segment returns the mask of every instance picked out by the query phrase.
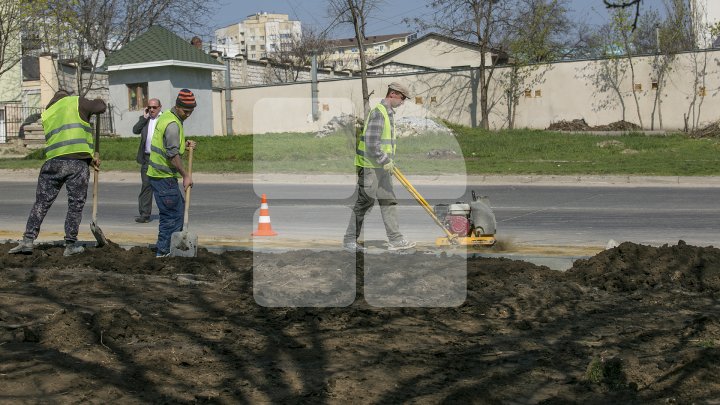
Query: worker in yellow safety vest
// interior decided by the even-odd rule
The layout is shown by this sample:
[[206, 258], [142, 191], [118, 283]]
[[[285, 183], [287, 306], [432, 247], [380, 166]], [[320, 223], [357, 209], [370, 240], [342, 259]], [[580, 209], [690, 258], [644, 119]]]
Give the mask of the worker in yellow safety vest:
[[99, 168], [99, 158], [94, 157], [93, 129], [89, 122], [91, 115], [105, 113], [107, 104], [101, 99], [90, 100], [84, 97], [72, 96], [68, 90], [58, 90], [49, 102], [41, 116], [46, 141], [44, 150], [46, 159], [40, 171], [36, 192], [36, 199], [28, 218], [24, 235], [21, 243], [8, 252], [14, 254], [32, 254], [35, 240], [38, 235], [44, 218], [64, 185], [67, 191], [68, 201], [68, 209], [65, 221], [65, 246], [64, 255], [68, 256], [84, 252], [84, 246], [76, 241], [86, 200], [89, 181], [89, 168], [91, 164]]
[[377, 200], [379, 204], [388, 239], [388, 250], [395, 251], [413, 248], [416, 244], [407, 240], [400, 231], [397, 219], [396, 207], [397, 203], [392, 184], [392, 177], [396, 147], [396, 136], [394, 124], [395, 109], [401, 105], [409, 96], [408, 88], [397, 82], [389, 83], [385, 98], [371, 110], [365, 122], [362, 134], [358, 139], [355, 158], [355, 164], [357, 172], [357, 199], [352, 211], [351, 217], [344, 237], [343, 249], [353, 252], [365, 252], [366, 248], [358, 239], [361, 232], [365, 216]]
[[183, 165], [181, 157], [187, 149], [196, 147], [196, 141], [186, 140], [184, 133], [183, 123], [192, 113], [197, 105], [194, 94], [188, 89], [181, 89], [178, 94], [174, 107], [160, 115], [156, 123], [151, 143], [151, 149], [147, 173], [159, 213], [159, 224], [158, 237], [156, 245], [156, 257], [168, 257], [170, 252], [171, 235], [175, 232], [182, 231], [185, 202], [183, 194], [179, 188], [178, 177], [183, 179], [183, 189], [186, 190], [193, 185], [192, 174], [187, 172]]

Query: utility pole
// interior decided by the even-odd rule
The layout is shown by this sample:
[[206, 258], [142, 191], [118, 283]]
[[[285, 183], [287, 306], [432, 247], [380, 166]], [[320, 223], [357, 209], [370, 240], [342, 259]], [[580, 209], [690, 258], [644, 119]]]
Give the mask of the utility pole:
[[232, 100], [231, 98], [231, 83], [230, 66], [230, 62], [231, 58], [225, 56], [224, 59], [226, 64], [225, 79], [225, 107], [226, 123], [226, 131], [227, 135], [234, 135], [233, 126]]
[[319, 119], [318, 96], [319, 91], [318, 88], [318, 79], [317, 70], [318, 66], [317, 61], [317, 51], [313, 49], [312, 53], [311, 66], [311, 93], [312, 113], [312, 117], [313, 121], [317, 121]]

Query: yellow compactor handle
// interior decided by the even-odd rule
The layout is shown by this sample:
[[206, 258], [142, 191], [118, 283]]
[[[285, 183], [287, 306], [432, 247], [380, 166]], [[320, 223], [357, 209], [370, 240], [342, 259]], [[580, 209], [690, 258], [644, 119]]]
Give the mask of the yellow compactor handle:
[[437, 217], [429, 203], [426, 201], [401, 172], [397, 166], [395, 166], [392, 173], [416, 200], [425, 210], [440, 228], [441, 227], [447, 236], [450, 243], [455, 244], [457, 243], [457, 235], [451, 233]]

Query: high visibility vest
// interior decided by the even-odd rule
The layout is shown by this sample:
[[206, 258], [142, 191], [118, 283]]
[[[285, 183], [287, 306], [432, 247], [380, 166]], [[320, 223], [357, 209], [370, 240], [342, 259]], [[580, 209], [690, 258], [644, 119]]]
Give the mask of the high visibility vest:
[[93, 133], [91, 125], [80, 117], [79, 110], [79, 96], [66, 96], [56, 102], [41, 114], [42, 124], [45, 135], [45, 155], [47, 160], [64, 155], [80, 153], [86, 153], [91, 157], [94, 149]]
[[378, 104], [370, 113], [365, 122], [362, 134], [360, 136], [356, 150], [355, 162], [355, 166], [370, 168], [377, 168], [382, 167], [373, 160], [365, 156], [366, 152], [365, 135], [367, 128], [368, 122], [374, 110], [376, 110], [384, 117], [384, 122], [383, 131], [381, 135], [381, 150], [392, 158], [394, 158], [396, 149], [394, 125], [390, 121], [389, 115], [386, 108], [383, 104]]
[[151, 150], [147, 174], [149, 177], [160, 178], [180, 177], [179, 173], [172, 164], [167, 156], [164, 144], [164, 134], [167, 127], [170, 123], [175, 122], [179, 129], [179, 137], [180, 143], [179, 154], [183, 154], [185, 150], [185, 137], [182, 123], [178, 117], [170, 110], [162, 113], [157, 119], [156, 125], [153, 134], [151, 144]]

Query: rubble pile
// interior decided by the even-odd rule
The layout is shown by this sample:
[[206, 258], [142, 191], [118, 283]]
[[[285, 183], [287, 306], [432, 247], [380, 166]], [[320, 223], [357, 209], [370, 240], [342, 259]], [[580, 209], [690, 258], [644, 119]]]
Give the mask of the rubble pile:
[[[396, 134], [397, 137], [408, 137], [420, 135], [454, 135], [453, 131], [441, 123], [432, 119], [423, 117], [403, 117], [396, 120], [395, 124]], [[352, 115], [344, 113], [334, 117], [314, 136], [320, 138], [340, 132], [347, 133], [354, 133], [356, 129], [361, 130], [364, 124], [362, 120]]]
[[420, 117], [402, 117], [396, 121], [395, 126], [398, 137], [407, 137], [421, 135], [454, 135], [453, 131], [444, 125], [430, 118]]
[[333, 117], [321, 130], [316, 133], [315, 137], [321, 138], [340, 132], [354, 134], [356, 129], [357, 128], [361, 128], [363, 124], [360, 120], [352, 115], [343, 113], [338, 116]]

